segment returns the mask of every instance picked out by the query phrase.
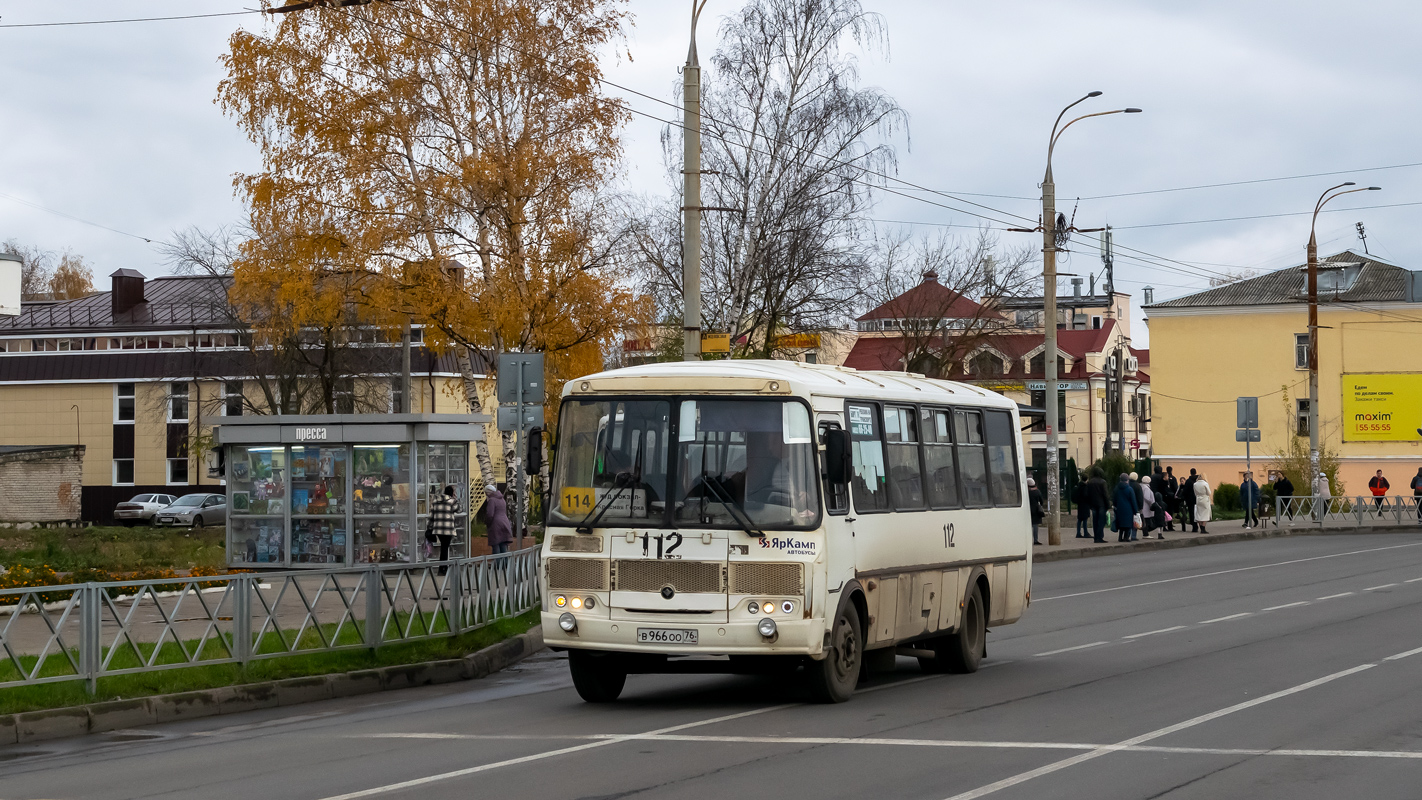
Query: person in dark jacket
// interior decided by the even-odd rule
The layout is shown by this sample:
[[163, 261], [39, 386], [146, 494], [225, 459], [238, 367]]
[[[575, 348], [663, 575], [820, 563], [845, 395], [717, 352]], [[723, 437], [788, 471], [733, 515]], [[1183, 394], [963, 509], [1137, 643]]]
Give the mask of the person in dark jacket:
[[1383, 506], [1385, 502], [1385, 497], [1390, 485], [1384, 476], [1383, 472], [1380, 468], [1369, 482], [1368, 486], [1375, 501], [1375, 507], [1379, 516], [1383, 516]]
[[1172, 518], [1167, 524], [1167, 530], [1174, 532], [1175, 517], [1176, 519], [1180, 512], [1179, 496], [1180, 484], [1179, 479], [1173, 474], [1173, 467], [1167, 467], [1165, 480], [1167, 503], [1166, 509]]
[[1244, 528], [1259, 527], [1258, 507], [1260, 500], [1260, 488], [1253, 478], [1252, 472], [1246, 472], [1240, 487], [1240, 501], [1245, 513]]
[[1110, 496], [1104, 478], [1104, 472], [1098, 467], [1093, 467], [1091, 471], [1091, 477], [1087, 484], [1086, 499], [1091, 510], [1094, 539], [1095, 543], [1105, 543], [1104, 532], [1107, 512], [1110, 505]]
[[1193, 525], [1192, 532], [1199, 533], [1199, 528], [1195, 520], [1194, 510], [1195, 506], [1194, 483], [1198, 479], [1196, 470], [1192, 468], [1188, 477], [1182, 482], [1178, 496], [1180, 507], [1181, 531], [1184, 532], [1186, 523]]
[[1135, 492], [1130, 484], [1129, 474], [1121, 473], [1113, 495], [1113, 510], [1115, 522], [1115, 527], [1118, 533], [1118, 542], [1128, 541], [1134, 530], [1134, 517], [1140, 510], [1140, 506], [1137, 502]]
[[[1143, 486], [1140, 482], [1138, 473], [1132, 471], [1129, 475], [1129, 481], [1136, 498], [1138, 511], [1143, 514], [1143, 521], [1144, 521], [1145, 499]], [[1133, 541], [1138, 538], [1138, 531], [1133, 530], [1129, 539]]]
[[492, 553], [497, 554], [507, 553], [512, 540], [512, 528], [505, 498], [496, 485], [490, 483], [486, 488], [487, 498], [485, 506], [487, 532], [488, 540]]
[[1422, 525], [1422, 468], [1419, 468], [1417, 475], [1411, 480], [1410, 487], [1412, 489], [1414, 498], [1418, 506], [1418, 522]]
[[1076, 506], [1077, 515], [1076, 532], [1076, 538], [1091, 538], [1090, 527], [1090, 507], [1087, 502], [1086, 487], [1089, 478], [1086, 474], [1082, 473], [1073, 491], [1071, 499]]
[[1033, 542], [1034, 546], [1041, 544], [1038, 537], [1039, 527], [1044, 518], [1043, 503], [1043, 498], [1033, 478], [1027, 478], [1029, 511], [1031, 516]]
[[1280, 516], [1285, 512], [1290, 519], [1295, 515], [1292, 501], [1295, 490], [1293, 485], [1286, 475], [1282, 475], [1275, 481], [1276, 509], [1275, 514], [1276, 524]]

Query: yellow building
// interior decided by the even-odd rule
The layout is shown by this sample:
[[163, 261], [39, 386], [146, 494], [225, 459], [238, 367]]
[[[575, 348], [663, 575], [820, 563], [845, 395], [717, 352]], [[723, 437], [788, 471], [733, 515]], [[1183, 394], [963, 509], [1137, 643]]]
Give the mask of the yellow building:
[[[1270, 455], [1285, 448], [1291, 435], [1307, 437], [1308, 403], [1306, 269], [1292, 267], [1147, 307], [1154, 392], [1155, 457], [1181, 474], [1192, 467], [1206, 472], [1212, 484], [1239, 482], [1245, 467], [1245, 445], [1235, 441], [1237, 396], [1259, 397], [1261, 441], [1251, 446], [1256, 476], [1266, 478]], [[1333, 493], [1367, 494], [1368, 479], [1381, 468], [1395, 493], [1410, 494], [1409, 483], [1422, 464], [1422, 303], [1408, 301], [1414, 273], [1371, 256], [1347, 251], [1322, 259], [1319, 274], [1319, 399], [1320, 441], [1340, 454], [1339, 486]]]
[[[141, 493], [185, 494], [196, 491], [218, 491], [219, 479], [208, 477], [206, 457], [213, 425], [226, 416], [276, 413], [271, 397], [285, 390], [292, 393], [291, 413], [320, 412], [324, 401], [306, 364], [275, 365], [270, 350], [251, 348], [245, 330], [227, 306], [225, 279], [202, 276], [165, 276], [150, 280], [134, 270], [122, 269], [111, 275], [113, 290], [73, 300], [24, 303], [19, 316], [0, 317], [0, 446], [83, 445], [82, 519], [107, 522], [115, 505]], [[336, 413], [390, 413], [397, 410], [402, 382], [400, 347], [374, 330], [360, 330], [356, 342], [342, 346], [342, 376], [333, 382]], [[417, 413], [467, 413], [463, 381], [452, 356], [435, 354], [419, 345], [420, 329], [413, 334], [411, 411]], [[476, 374], [486, 410], [494, 408], [492, 381]], [[503, 455], [497, 445], [489, 447], [496, 475], [502, 475]], [[500, 440], [496, 430], [485, 432], [490, 445]], [[314, 351], [311, 358], [329, 357]]]

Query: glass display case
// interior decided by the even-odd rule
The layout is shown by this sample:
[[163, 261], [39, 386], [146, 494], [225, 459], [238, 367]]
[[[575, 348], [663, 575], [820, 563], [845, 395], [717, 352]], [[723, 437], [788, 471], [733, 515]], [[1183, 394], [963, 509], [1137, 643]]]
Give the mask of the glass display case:
[[484, 416], [411, 414], [247, 417], [223, 420], [216, 431], [228, 496], [228, 564], [244, 568], [286, 568], [368, 563], [409, 563], [438, 559], [438, 548], [427, 548], [423, 537], [431, 499], [453, 484], [460, 510], [451, 558], [468, 555], [470, 445], [482, 439]]

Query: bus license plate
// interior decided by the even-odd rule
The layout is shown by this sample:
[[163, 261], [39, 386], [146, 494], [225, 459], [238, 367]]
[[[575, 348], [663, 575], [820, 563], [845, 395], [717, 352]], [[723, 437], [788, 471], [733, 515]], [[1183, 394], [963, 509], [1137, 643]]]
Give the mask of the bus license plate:
[[638, 628], [637, 633], [637, 643], [672, 644], [679, 644], [694, 645], [698, 644], [698, 631], [693, 629], [670, 629]]

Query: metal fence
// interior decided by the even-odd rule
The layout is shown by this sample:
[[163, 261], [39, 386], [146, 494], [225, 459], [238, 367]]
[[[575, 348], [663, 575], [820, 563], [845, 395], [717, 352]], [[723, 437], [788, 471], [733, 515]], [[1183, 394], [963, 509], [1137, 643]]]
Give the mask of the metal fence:
[[1263, 512], [1266, 516], [1264, 522], [1275, 527], [1310, 526], [1353, 528], [1416, 525], [1422, 524], [1422, 497], [1410, 496], [1390, 496], [1324, 497], [1294, 496], [1265, 506]]
[[539, 603], [537, 546], [513, 553], [414, 565], [375, 564], [364, 567], [50, 586], [0, 591], [0, 688], [82, 679], [92, 693], [99, 677], [186, 667], [238, 663], [293, 655], [356, 649], [456, 635], [529, 610]]

